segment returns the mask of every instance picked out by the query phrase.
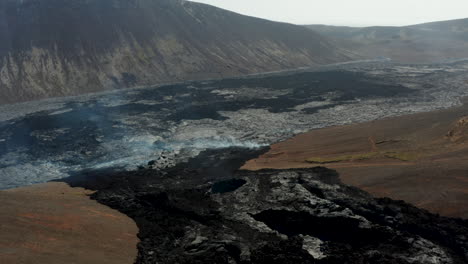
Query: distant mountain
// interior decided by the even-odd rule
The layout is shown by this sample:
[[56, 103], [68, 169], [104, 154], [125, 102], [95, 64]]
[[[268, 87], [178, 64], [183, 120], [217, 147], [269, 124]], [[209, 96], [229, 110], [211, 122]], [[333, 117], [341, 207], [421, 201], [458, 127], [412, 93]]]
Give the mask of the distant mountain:
[[232, 76], [350, 60], [346, 51], [338, 49], [326, 38], [301, 26], [274, 22], [241, 15], [207, 5], [179, 0], [0, 0], [0, 103], [10, 103], [54, 96], [72, 95], [109, 89], [193, 79]]
[[411, 28], [424, 30], [429, 31], [443, 31], [455, 33], [461, 33], [468, 34], [468, 18], [464, 19], [450, 20], [447, 21], [433, 22], [409, 26]]
[[308, 25], [307, 27], [326, 36], [333, 38], [341, 45], [358, 53], [369, 58], [380, 57], [388, 57], [396, 61], [411, 63], [423, 63], [438, 62], [458, 59], [463, 58], [468, 58], [468, 19], [455, 20], [429, 23], [402, 27], [366, 27], [362, 28], [329, 26], [321, 25]]

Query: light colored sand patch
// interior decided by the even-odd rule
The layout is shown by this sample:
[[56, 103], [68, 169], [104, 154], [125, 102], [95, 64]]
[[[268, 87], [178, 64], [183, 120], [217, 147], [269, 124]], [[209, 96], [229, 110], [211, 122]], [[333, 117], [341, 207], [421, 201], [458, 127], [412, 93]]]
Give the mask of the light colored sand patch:
[[58, 115], [69, 112], [73, 111], [73, 109], [69, 108], [64, 109], [58, 110], [49, 114], [49, 116]]
[[137, 253], [137, 226], [131, 219], [117, 211], [100, 204], [88, 197], [93, 192], [79, 188], [72, 188], [63, 183], [47, 183], [0, 192], [0, 263], [14, 263], [18, 264], [41, 263], [56, 264], [71, 263], [106, 263], [113, 264], [134, 263]]

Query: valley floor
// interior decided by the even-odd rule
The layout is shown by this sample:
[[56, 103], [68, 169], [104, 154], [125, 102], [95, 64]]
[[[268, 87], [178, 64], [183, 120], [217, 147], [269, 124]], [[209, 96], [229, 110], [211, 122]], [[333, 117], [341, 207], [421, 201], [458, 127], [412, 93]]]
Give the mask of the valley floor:
[[[467, 114], [468, 105], [439, 111], [362, 123], [374, 119], [444, 108], [459, 104], [458, 98], [466, 95], [468, 63], [433, 66], [377, 65], [348, 65], [316, 71], [189, 83], [56, 100], [4, 107], [0, 114], [0, 190], [92, 173], [89, 179], [76, 185], [98, 191], [97, 195], [80, 188], [72, 188], [60, 182], [0, 191], [1, 213], [0, 262], [11, 263], [14, 256], [22, 256], [21, 263], [69, 263], [70, 252], [80, 253], [77, 263], [102, 263], [103, 257], [111, 263], [131, 263], [136, 256], [137, 232], [149, 239], [139, 244], [139, 260], [153, 259], [153, 254], [166, 254], [163, 247], [159, 253], [150, 249], [162, 239], [170, 244], [181, 229], [168, 230], [162, 238], [143, 220], [161, 216], [175, 208], [181, 209], [182, 215], [168, 215], [177, 221], [213, 232], [209, 241], [204, 240], [205, 234], [197, 229], [185, 236], [186, 248], [178, 247], [170, 257], [182, 254], [190, 260], [191, 250], [208, 254], [204, 247], [223, 245], [226, 250], [246, 250], [238, 242], [252, 241], [234, 232], [235, 225], [219, 243], [215, 230], [199, 220], [211, 220], [211, 205], [218, 203], [218, 198], [227, 197], [225, 206], [218, 210], [232, 210], [233, 197], [211, 193], [205, 205], [194, 205], [185, 197], [206, 192], [209, 185], [233, 175], [212, 175], [205, 179], [197, 176], [206, 176], [196, 170], [193, 175], [183, 168], [177, 168], [188, 177], [177, 179], [179, 172], [170, 168], [194, 159], [197, 166], [218, 166], [214, 172], [224, 172], [225, 168], [216, 162], [227, 148], [259, 149], [302, 132], [324, 127], [272, 146], [270, 152], [248, 162], [244, 167], [253, 170], [263, 168], [291, 168], [325, 166], [339, 170], [343, 182], [365, 189], [375, 195], [400, 199], [448, 216], [468, 217], [468, 189], [464, 118]], [[302, 203], [311, 197], [322, 202], [322, 195], [301, 189], [304, 185], [297, 182], [301, 174], [318, 177], [313, 170], [291, 172], [291, 182], [281, 182], [286, 189], [293, 185], [301, 190], [291, 201]], [[252, 220], [252, 228], [266, 228], [259, 231], [265, 242], [277, 243], [283, 236], [242, 214], [239, 223]], [[93, 186], [93, 172], [112, 169], [119, 171], [123, 182], [107, 181]], [[168, 193], [177, 199], [168, 201], [168, 207], [157, 208], [157, 214], [151, 215], [153, 195], [162, 200], [165, 187], [176, 188]], [[406, 252], [406, 245], [401, 248], [406, 254], [432, 256], [432, 245]], [[437, 217], [448, 229], [464, 228], [465, 222]], [[112, 205], [127, 216], [89, 199], [89, 194], [108, 205], [120, 199], [125, 202]], [[289, 240], [290, 245], [301, 251], [309, 242]], [[374, 225], [388, 225], [398, 231], [401, 227], [385, 218]], [[421, 221], [420, 215], [426, 213], [411, 207], [415, 214], [406, 218]], [[257, 172], [236, 172], [238, 176], [246, 181]], [[271, 198], [278, 208], [286, 208], [279, 195]], [[375, 199], [376, 206], [382, 208], [395, 202]], [[466, 243], [462, 235], [454, 243], [465, 249]], [[262, 195], [275, 190], [275, 184], [267, 184]], [[254, 248], [255, 241], [248, 247], [263, 254], [269, 248]], [[357, 204], [344, 205], [337, 203], [346, 213]], [[157, 174], [167, 169], [176, 180]], [[258, 201], [267, 216], [270, 204]], [[330, 192], [330, 202], [335, 195], [326, 183], [323, 192]], [[327, 250], [331, 254], [336, 254], [335, 240]], [[268, 172], [264, 175], [281, 178], [281, 172]], [[252, 194], [241, 187], [234, 195]], [[362, 192], [356, 199], [373, 200]], [[434, 243], [443, 247], [453, 247], [435, 239]], [[199, 156], [206, 151], [216, 151], [211, 155]], [[249, 213], [263, 215], [253, 207]], [[157, 177], [169, 181], [162, 186]], [[447, 251], [450, 258], [460, 256]], [[328, 127], [357, 122], [353, 125]], [[149, 228], [149, 233], [142, 233], [143, 228]], [[202, 210], [194, 215], [190, 210]], [[419, 239], [419, 231], [412, 235]], [[367, 257], [356, 253], [356, 258]], [[314, 212], [313, 206], [305, 211]], [[345, 201], [349, 193], [343, 193]]]

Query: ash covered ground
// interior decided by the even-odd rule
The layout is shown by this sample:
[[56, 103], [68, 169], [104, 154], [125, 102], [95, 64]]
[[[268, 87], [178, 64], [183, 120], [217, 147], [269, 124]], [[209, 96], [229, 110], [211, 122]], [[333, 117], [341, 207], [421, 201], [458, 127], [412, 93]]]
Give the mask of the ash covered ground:
[[84, 171], [109, 168], [129, 170], [142, 166], [157, 168], [171, 167], [190, 158], [207, 149], [220, 149], [228, 147], [258, 148], [280, 141], [307, 130], [335, 125], [366, 121], [391, 116], [431, 110], [453, 106], [459, 103], [459, 98], [468, 94], [467, 83], [468, 62], [432, 65], [403, 65], [373, 62], [330, 66], [321, 68], [229, 79], [182, 83], [66, 98], [54, 99], [0, 107], [0, 190], [62, 178]]

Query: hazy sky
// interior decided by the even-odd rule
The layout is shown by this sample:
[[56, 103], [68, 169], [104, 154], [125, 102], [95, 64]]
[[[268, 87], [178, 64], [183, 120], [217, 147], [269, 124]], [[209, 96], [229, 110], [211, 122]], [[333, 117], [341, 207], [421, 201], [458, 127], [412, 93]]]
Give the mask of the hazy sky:
[[468, 18], [468, 0], [351, 0], [196, 0], [196, 2], [202, 2], [244, 14], [264, 18], [277, 21], [281, 21], [299, 24], [321, 24], [340, 25], [359, 26], [382, 25], [405, 25], [460, 18]]

